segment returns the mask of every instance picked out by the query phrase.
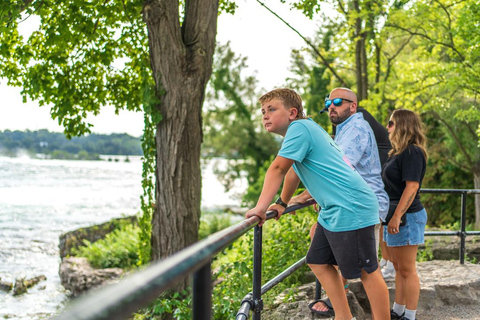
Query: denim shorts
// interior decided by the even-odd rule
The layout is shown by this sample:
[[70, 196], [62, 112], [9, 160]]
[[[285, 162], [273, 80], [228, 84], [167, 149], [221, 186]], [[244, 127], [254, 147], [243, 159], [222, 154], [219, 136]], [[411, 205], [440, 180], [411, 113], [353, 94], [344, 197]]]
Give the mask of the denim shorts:
[[383, 234], [384, 236], [384, 240], [389, 247], [394, 247], [412, 245], [419, 245], [424, 243], [424, 236], [425, 228], [427, 220], [427, 213], [425, 209], [422, 209], [421, 211], [410, 213], [405, 213], [406, 217], [406, 226], [399, 226], [399, 233], [395, 234], [389, 234], [387, 230], [387, 226], [384, 226]]

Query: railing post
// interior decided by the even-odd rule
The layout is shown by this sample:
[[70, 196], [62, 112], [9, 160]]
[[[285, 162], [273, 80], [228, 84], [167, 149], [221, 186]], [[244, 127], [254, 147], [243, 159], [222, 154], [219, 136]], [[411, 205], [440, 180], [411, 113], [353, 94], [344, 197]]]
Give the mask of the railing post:
[[263, 308], [263, 302], [261, 298], [261, 279], [262, 257], [262, 228], [257, 225], [254, 229], [254, 236], [253, 269], [253, 292], [252, 290], [254, 307], [253, 312], [253, 320], [261, 320], [261, 311]]
[[459, 251], [460, 259], [460, 264], [464, 264], [465, 258], [465, 249], [466, 229], [466, 196], [467, 196], [466, 192], [462, 192], [461, 197], [461, 222], [460, 243], [460, 253]]
[[202, 267], [194, 273], [193, 280], [193, 320], [210, 320], [211, 318], [212, 305], [211, 300], [212, 293], [211, 270], [211, 262], [208, 262]]
[[315, 296], [315, 300], [317, 300], [321, 299], [321, 284], [317, 278], [316, 277]]

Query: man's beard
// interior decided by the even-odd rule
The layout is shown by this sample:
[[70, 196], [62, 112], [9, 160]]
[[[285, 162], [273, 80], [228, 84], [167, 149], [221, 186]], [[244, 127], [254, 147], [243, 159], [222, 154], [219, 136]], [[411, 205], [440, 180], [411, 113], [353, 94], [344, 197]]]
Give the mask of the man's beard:
[[342, 123], [347, 119], [349, 118], [351, 114], [349, 108], [348, 108], [341, 112], [342, 113], [337, 112], [337, 114], [333, 117], [335, 117], [334, 119], [330, 113], [329, 115], [330, 120], [333, 124], [337, 125]]

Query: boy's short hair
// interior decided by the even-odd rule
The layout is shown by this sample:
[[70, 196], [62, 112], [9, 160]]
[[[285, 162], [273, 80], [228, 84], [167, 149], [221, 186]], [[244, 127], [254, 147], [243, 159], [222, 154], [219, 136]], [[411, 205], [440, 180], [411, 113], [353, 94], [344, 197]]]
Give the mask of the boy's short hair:
[[294, 108], [298, 111], [296, 119], [302, 119], [306, 118], [304, 113], [302, 104], [302, 100], [299, 94], [294, 91], [294, 90], [286, 88], [278, 88], [280, 89], [275, 89], [261, 96], [259, 100], [260, 104], [263, 104], [272, 100], [277, 99], [283, 102], [284, 105], [287, 109]]

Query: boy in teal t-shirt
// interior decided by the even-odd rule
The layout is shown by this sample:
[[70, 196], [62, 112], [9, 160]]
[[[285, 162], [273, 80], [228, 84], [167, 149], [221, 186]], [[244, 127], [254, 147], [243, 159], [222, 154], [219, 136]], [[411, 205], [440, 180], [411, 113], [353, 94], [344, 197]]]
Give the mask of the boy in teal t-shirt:
[[[309, 192], [321, 207], [318, 219], [318, 223], [314, 238], [307, 254], [307, 263], [322, 284], [333, 305], [337, 320], [352, 320], [341, 278], [333, 265], [337, 265], [346, 279], [361, 278], [372, 308], [372, 313], [375, 319], [390, 319], [388, 290], [378, 267], [375, 245], [374, 225], [378, 223], [378, 201], [372, 190], [350, 164], [348, 160], [326, 131], [310, 119], [304, 119], [301, 97], [294, 91], [289, 89], [276, 89], [262, 96], [259, 100], [262, 106], [263, 124], [266, 130], [285, 137], [282, 147], [266, 173], [263, 189], [256, 206], [246, 213], [246, 217], [258, 216], [260, 220], [259, 227], [265, 222], [267, 209], [278, 211], [277, 220], [281, 216], [301, 180]], [[281, 196], [274, 205], [270, 203], [285, 179]]]

